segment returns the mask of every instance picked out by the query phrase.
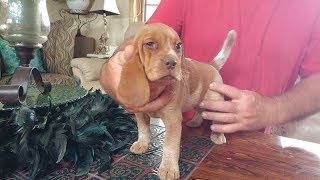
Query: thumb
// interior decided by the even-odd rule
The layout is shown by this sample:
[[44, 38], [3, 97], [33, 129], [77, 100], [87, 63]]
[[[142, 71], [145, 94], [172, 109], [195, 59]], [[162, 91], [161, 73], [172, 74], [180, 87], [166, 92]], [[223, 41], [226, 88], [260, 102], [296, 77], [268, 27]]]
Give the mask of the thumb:
[[124, 58], [127, 60], [129, 60], [131, 57], [133, 53], [134, 48], [133, 45], [127, 45], [124, 51]]
[[210, 90], [220, 93], [232, 99], [236, 99], [240, 98], [241, 94], [241, 90], [232, 86], [222, 83], [216, 82], [212, 82], [209, 87]]
[[122, 66], [125, 63], [130, 59], [133, 53], [133, 49], [134, 50], [132, 45], [128, 45], [123, 49], [125, 50], [118, 51], [115, 56], [117, 57], [115, 58], [110, 59], [113, 60]]

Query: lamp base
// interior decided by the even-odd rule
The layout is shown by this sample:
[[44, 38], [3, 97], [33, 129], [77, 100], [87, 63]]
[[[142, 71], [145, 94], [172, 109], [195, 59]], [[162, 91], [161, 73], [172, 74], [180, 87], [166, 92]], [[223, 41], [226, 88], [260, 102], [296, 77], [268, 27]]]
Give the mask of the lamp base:
[[99, 44], [97, 48], [96, 49], [95, 54], [108, 54], [110, 50], [109, 46], [107, 44], [108, 38], [109, 40], [109, 35], [107, 31], [103, 33], [99, 39]]
[[0, 102], [4, 104], [20, 103], [24, 102], [26, 98], [28, 85], [30, 84], [30, 80], [33, 78], [34, 79], [38, 89], [41, 93], [51, 92], [51, 83], [49, 82], [42, 81], [42, 78], [39, 71], [35, 68], [21, 66], [16, 69], [12, 78], [9, 84], [10, 85], [1, 85], [0, 88]]
[[33, 58], [34, 50], [36, 48], [26, 47], [19, 47], [17, 48], [16, 49], [16, 53], [19, 58], [21, 61], [22, 66], [16, 68], [16, 69], [10, 81], [9, 85], [1, 85], [0, 88], [0, 102], [4, 104], [19, 103], [21, 103], [25, 101], [27, 92], [28, 85], [29, 85], [32, 78], [33, 77], [39, 91], [42, 93], [50, 92], [51, 90], [51, 86], [50, 82], [45, 82], [43, 81], [40, 73], [36, 68], [32, 67], [29, 66], [29, 61]]
[[104, 12], [103, 16], [104, 26], [104, 32], [99, 39], [99, 44], [95, 52], [95, 54], [104, 54], [104, 55], [109, 53], [110, 49], [108, 45], [107, 46], [107, 42], [109, 38], [109, 34], [107, 28], [108, 23], [107, 20], [107, 16]]

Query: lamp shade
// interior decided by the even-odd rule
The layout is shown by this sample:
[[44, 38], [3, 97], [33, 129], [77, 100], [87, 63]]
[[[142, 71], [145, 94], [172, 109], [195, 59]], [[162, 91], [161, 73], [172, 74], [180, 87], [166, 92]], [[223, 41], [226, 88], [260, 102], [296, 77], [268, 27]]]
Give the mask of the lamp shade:
[[120, 13], [116, 3], [116, 0], [95, 0], [90, 11], [99, 14], [105, 14], [106, 16], [113, 15], [119, 15]]

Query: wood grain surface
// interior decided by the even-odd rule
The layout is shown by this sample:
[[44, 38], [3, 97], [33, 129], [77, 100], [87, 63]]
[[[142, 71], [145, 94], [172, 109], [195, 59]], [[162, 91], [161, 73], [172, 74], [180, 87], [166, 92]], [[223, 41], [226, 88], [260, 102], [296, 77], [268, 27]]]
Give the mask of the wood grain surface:
[[[266, 134], [259, 132], [244, 132], [240, 133], [230, 134], [226, 135], [227, 139], [227, 143], [223, 145], [215, 145], [210, 152], [201, 163], [194, 171], [188, 179], [309, 179], [320, 179], [320, 144]], [[185, 131], [191, 131], [202, 134], [208, 132], [201, 127], [196, 130], [191, 130], [188, 128], [184, 128]]]

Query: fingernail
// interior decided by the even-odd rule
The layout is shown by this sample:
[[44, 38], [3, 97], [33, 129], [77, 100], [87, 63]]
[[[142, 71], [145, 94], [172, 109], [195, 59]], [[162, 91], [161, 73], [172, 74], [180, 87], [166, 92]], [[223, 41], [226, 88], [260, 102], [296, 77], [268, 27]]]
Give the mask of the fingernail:
[[207, 118], [207, 113], [203, 112], [202, 114], [202, 118], [205, 118], [203, 119]]
[[217, 83], [213, 82], [208, 86], [211, 88], [213, 88], [216, 84]]
[[212, 131], [215, 131], [215, 126], [213, 125], [211, 125], [210, 128]]

